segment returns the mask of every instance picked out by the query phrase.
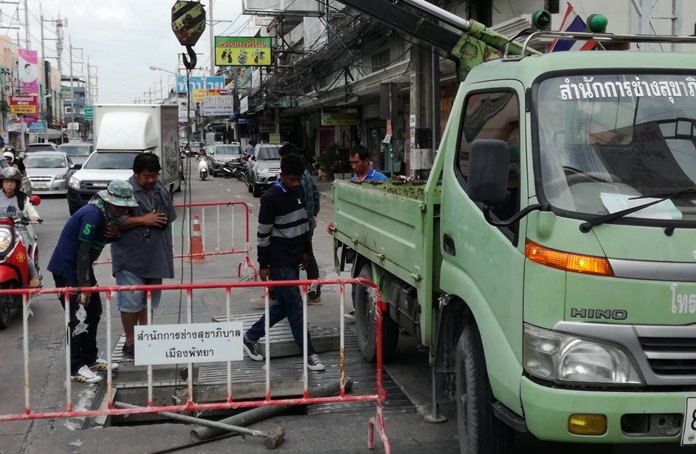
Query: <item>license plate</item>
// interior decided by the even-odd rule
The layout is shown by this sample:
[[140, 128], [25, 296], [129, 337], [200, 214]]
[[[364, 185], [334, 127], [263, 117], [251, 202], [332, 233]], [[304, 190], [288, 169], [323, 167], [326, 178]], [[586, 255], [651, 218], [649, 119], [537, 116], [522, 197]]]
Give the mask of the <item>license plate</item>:
[[50, 186], [48, 184], [42, 183], [33, 183], [32, 186], [33, 188], [38, 189], [46, 189]]
[[681, 444], [684, 445], [696, 445], [696, 397], [691, 397], [686, 399], [686, 410], [684, 420], [684, 427], [683, 425]]

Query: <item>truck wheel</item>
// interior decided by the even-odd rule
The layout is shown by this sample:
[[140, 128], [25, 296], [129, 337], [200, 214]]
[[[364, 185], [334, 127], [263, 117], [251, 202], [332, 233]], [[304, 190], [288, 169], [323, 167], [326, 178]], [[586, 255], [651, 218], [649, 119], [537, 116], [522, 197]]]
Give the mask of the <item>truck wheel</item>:
[[262, 189], [261, 186], [255, 183], [254, 182], [252, 190], [253, 194], [253, 197], [257, 198], [261, 196]]
[[493, 398], [488, 379], [484, 355], [478, 330], [474, 323], [468, 323], [464, 328], [457, 346], [456, 359], [456, 395], [458, 436], [460, 444], [460, 454], [502, 454], [511, 452], [514, 432], [494, 415], [492, 406]]
[[[365, 360], [371, 363], [375, 362], [377, 358], [376, 353], [376, 300], [373, 288], [362, 285], [352, 285], [352, 295], [355, 312], [356, 332], [358, 345]], [[390, 317], [386, 312], [383, 317], [382, 328], [382, 355], [383, 361], [387, 361], [393, 357], [396, 351], [399, 333], [398, 325]], [[362, 266], [358, 277], [372, 280], [371, 266], [367, 263]]]

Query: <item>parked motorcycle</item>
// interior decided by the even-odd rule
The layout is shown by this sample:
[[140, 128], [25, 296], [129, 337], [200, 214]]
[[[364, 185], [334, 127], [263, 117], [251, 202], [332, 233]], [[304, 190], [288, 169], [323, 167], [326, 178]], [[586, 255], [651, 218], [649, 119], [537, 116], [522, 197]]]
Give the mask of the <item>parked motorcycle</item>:
[[243, 175], [246, 170], [246, 166], [243, 160], [227, 161], [223, 164], [222, 169], [223, 176], [226, 178], [236, 178], [241, 181], [243, 179]]
[[[37, 270], [39, 270], [37, 238], [31, 225], [43, 221], [16, 220], [9, 218], [0, 218], [0, 289], [15, 289], [28, 288], [30, 279], [27, 261], [27, 257], [32, 259]], [[22, 295], [0, 295], [0, 330], [5, 329], [8, 325], [12, 309], [22, 309]], [[19, 228], [26, 228], [30, 242], [27, 246], [21, 239]], [[39, 205], [40, 199], [34, 195], [30, 198], [32, 205]]]
[[234, 165], [231, 161], [227, 161], [222, 165], [221, 170], [222, 176], [225, 178], [231, 178], [235, 176], [235, 170]]

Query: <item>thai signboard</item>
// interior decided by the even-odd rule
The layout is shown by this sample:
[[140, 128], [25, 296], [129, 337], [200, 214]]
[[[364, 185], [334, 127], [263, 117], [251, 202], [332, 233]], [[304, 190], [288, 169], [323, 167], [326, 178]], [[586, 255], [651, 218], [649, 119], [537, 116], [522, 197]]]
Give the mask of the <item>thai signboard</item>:
[[37, 114], [38, 96], [34, 95], [18, 95], [9, 97], [10, 107], [10, 113], [17, 114]]
[[184, 76], [177, 76], [176, 80], [177, 84], [177, 93], [186, 93], [187, 91], [216, 89], [220, 90], [225, 88], [225, 78], [222, 76], [199, 76], [189, 77], [189, 82], [187, 88], [186, 77]]
[[135, 365], [179, 364], [192, 363], [235, 361], [243, 361], [243, 349], [242, 344], [243, 324], [240, 320], [236, 322], [154, 325], [140, 325], [135, 327]]
[[359, 110], [355, 108], [348, 108], [344, 109], [338, 109], [334, 110], [330, 109], [322, 109], [321, 114], [321, 126], [337, 126], [360, 125], [361, 119]]
[[203, 116], [207, 117], [212, 116], [231, 116], [234, 112], [234, 96], [205, 96], [203, 100]]
[[225, 95], [229, 92], [226, 90], [193, 90], [191, 97], [191, 103], [202, 103], [206, 96], [218, 96]]
[[217, 36], [215, 39], [215, 66], [270, 66], [272, 61], [271, 58], [271, 38], [265, 37], [229, 37]]
[[291, 1], [279, 0], [243, 0], [243, 14], [248, 15], [261, 15], [265, 16], [280, 15], [318, 16], [322, 14], [326, 7], [324, 3], [314, 0], [295, 0]]

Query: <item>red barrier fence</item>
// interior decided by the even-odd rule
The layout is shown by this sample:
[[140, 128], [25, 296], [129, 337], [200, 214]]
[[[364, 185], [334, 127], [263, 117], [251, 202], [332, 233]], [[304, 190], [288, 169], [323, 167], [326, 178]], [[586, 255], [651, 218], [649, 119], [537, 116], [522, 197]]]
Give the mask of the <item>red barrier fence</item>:
[[[104, 293], [107, 308], [103, 312], [106, 317], [107, 357], [107, 408], [95, 410], [73, 410], [70, 370], [70, 335], [65, 349], [66, 385], [66, 409], [51, 411], [33, 412], [30, 402], [30, 378], [28, 308], [29, 299], [40, 294], [63, 294], [67, 301], [70, 295], [87, 289], [73, 288], [53, 288], [10, 290], [0, 290], [0, 297], [7, 295], [21, 296], [23, 303], [24, 406], [24, 413], [0, 415], [0, 422], [25, 420], [159, 413], [251, 408], [267, 406], [321, 404], [345, 402], [375, 402], [376, 414], [368, 420], [368, 447], [374, 448], [374, 427], [376, 427], [386, 453], [391, 452], [383, 417], [383, 406], [386, 396], [382, 379], [382, 321], [385, 308], [379, 288], [371, 281], [361, 278], [348, 279], [335, 279], [287, 281], [181, 284], [134, 286], [109, 286], [89, 287], [89, 292]], [[152, 364], [147, 366], [147, 382], [148, 398], [141, 408], [115, 408], [112, 401], [113, 387], [111, 372], [112, 362], [112, 325], [111, 312], [112, 293], [122, 291], [146, 291], [148, 310], [148, 324], [151, 324], [151, 300], [153, 291], [184, 291], [186, 295], [187, 325], [196, 326], [192, 319], [192, 294], [196, 290], [222, 289], [225, 293], [226, 321], [231, 322], [231, 295], [233, 290], [261, 287], [265, 289], [266, 334], [265, 339], [266, 352], [270, 352], [269, 320], [269, 287], [299, 286], [302, 297], [304, 342], [303, 355], [303, 395], [299, 398], [274, 399], [271, 387], [271, 364], [270, 355], [265, 355], [265, 399], [236, 401], [232, 397], [231, 361], [227, 361], [227, 397], [225, 402], [207, 403], [195, 403], [193, 396], [193, 374], [187, 374], [187, 402], [183, 405], [153, 406]], [[308, 287], [314, 284], [325, 286], [339, 286], [340, 293], [339, 318], [340, 334], [339, 349], [340, 387], [339, 396], [323, 397], [309, 397], [308, 387], [307, 316], [307, 297]], [[361, 284], [371, 287], [374, 296], [376, 329], [376, 388], [374, 393], [359, 395], [345, 395], [345, 328], [344, 323], [345, 287], [352, 284]], [[69, 305], [65, 305], [65, 327], [69, 321]], [[192, 370], [193, 362], [188, 362], [188, 369]], [[11, 389], [6, 395], [12, 396]]]
[[[256, 270], [250, 257], [251, 250], [250, 235], [250, 209], [246, 202], [212, 202], [208, 203], [174, 204], [174, 206], [180, 214], [176, 222], [180, 226], [174, 230], [174, 237], [178, 231], [183, 242], [188, 247], [188, 251], [174, 256], [177, 260], [183, 258], [190, 262], [197, 262], [208, 257], [230, 255], [244, 255], [237, 267], [238, 276], [242, 275], [242, 266], [246, 266], [256, 278]], [[200, 218], [200, 240], [202, 247], [201, 251], [195, 250], [191, 246], [194, 234], [193, 221], [196, 214]], [[237, 216], [242, 216], [244, 223], [242, 227], [243, 234], [238, 234]], [[96, 264], [110, 264], [112, 259], [108, 258], [94, 263]], [[215, 241], [210, 241], [212, 235]]]

